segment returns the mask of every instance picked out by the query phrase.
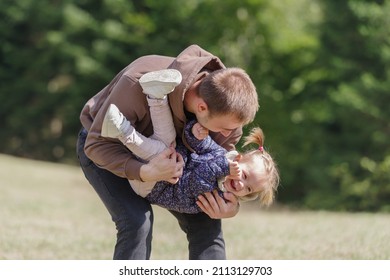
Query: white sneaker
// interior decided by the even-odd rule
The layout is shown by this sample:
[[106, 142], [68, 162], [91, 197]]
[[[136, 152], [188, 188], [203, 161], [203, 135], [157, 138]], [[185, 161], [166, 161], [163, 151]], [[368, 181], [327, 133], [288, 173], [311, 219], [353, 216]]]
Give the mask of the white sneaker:
[[182, 77], [181, 73], [175, 69], [162, 69], [164, 70], [154, 71], [145, 74], [141, 77], [139, 81], [144, 93], [152, 98], [162, 99], [168, 94], [173, 91], [175, 87], [181, 83]]
[[107, 137], [116, 138], [122, 134], [121, 128], [121, 124], [122, 124], [124, 120], [124, 116], [123, 115], [119, 110], [116, 105], [112, 104], [111, 103], [109, 107], [107, 110], [103, 121], [101, 134], [103, 137]]

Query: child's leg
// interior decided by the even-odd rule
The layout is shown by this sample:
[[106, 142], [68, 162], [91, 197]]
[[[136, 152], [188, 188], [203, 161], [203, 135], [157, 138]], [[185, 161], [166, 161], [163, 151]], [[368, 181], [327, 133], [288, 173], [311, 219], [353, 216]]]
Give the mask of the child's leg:
[[128, 121], [114, 104], [111, 104], [108, 109], [104, 118], [103, 122], [101, 136], [106, 137], [117, 138], [135, 155], [140, 158], [148, 161], [168, 147], [163, 142], [154, 139], [148, 138], [136, 131], [129, 121]]
[[175, 146], [176, 133], [170, 108], [168, 102], [168, 98], [162, 99], [155, 99], [147, 98], [150, 109], [151, 118], [153, 126], [154, 133], [151, 138], [162, 141], [167, 147], [171, 146]]
[[137, 180], [129, 180], [129, 182], [134, 192], [143, 197], [146, 197], [152, 190], [156, 182], [144, 182]]
[[152, 138], [163, 141], [166, 146], [174, 145], [176, 134], [171, 113], [168, 102], [167, 95], [174, 90], [175, 87], [180, 84], [182, 77], [180, 72], [174, 69], [162, 69], [164, 70], [155, 71], [144, 74], [139, 81], [144, 93], [148, 96], [147, 99], [150, 109], [151, 118], [154, 131]]

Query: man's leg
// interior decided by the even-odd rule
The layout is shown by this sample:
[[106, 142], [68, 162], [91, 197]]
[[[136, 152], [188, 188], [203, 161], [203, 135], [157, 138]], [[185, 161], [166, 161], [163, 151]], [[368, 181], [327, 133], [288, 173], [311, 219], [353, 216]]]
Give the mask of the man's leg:
[[170, 211], [177, 219], [182, 230], [186, 233], [189, 244], [189, 260], [226, 260], [225, 243], [223, 237], [221, 220], [216, 219], [212, 219], [207, 215], [203, 213], [193, 214], [187, 214]]
[[85, 140], [87, 132], [83, 129], [79, 135], [77, 146], [77, 152], [81, 167], [86, 177], [101, 199], [109, 212], [116, 225], [117, 231], [117, 239], [113, 259], [134, 259], [141, 260], [150, 258], [153, 220], [153, 213], [150, 203], [143, 198], [137, 195], [131, 188], [127, 179], [121, 178], [106, 170], [98, 167], [85, 155], [84, 150]]

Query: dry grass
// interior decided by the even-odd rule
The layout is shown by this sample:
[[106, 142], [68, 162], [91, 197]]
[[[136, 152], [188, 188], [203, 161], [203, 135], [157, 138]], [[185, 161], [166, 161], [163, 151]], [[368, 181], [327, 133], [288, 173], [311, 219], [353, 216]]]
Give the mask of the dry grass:
[[[78, 167], [21, 159], [0, 154], [0, 259], [111, 259], [114, 245], [115, 229], [106, 210], [86, 180]], [[320, 212], [298, 212], [283, 210], [259, 210], [254, 204], [246, 204], [237, 217], [224, 220], [224, 229], [228, 259], [390, 259], [390, 215], [361, 213], [357, 214]], [[185, 236], [180, 231], [176, 221], [167, 211], [156, 207], [152, 259], [187, 259], [187, 253]]]

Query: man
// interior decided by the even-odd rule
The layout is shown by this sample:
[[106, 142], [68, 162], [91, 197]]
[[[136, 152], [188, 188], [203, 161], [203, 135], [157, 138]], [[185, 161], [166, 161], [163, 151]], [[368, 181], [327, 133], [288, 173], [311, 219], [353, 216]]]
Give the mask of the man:
[[[80, 118], [83, 128], [79, 135], [78, 146], [78, 154], [81, 166], [86, 177], [100, 197], [112, 217], [118, 232], [114, 255], [114, 259], [149, 259], [151, 252], [153, 213], [150, 203], [135, 193], [129, 185], [128, 180], [140, 180], [146, 182], [163, 180], [175, 183], [182, 173], [183, 161], [181, 157], [176, 155], [174, 149], [168, 149], [147, 163], [141, 162], [121, 143], [115, 139], [102, 137], [101, 130], [104, 116], [110, 104], [115, 104], [123, 114], [139, 132], [149, 137], [153, 132], [146, 96], [142, 92], [139, 80], [143, 74], [153, 71], [170, 68], [178, 70], [182, 75], [182, 81], [169, 96], [169, 101], [177, 134], [181, 137], [185, 123], [189, 120], [196, 118], [200, 124], [210, 131], [211, 137], [227, 150], [232, 150], [242, 135], [242, 126], [253, 120], [258, 109], [257, 92], [248, 75], [241, 69], [226, 69], [220, 59], [197, 46], [193, 44], [175, 58], [171, 57], [152, 55], [139, 58], [125, 68], [102, 90], [88, 101], [82, 110]], [[226, 255], [220, 219], [234, 216], [238, 211], [238, 202], [234, 195], [227, 193], [223, 199], [214, 193], [207, 193], [199, 198], [198, 206], [205, 212], [192, 215], [170, 211], [177, 219], [182, 230], [186, 233], [189, 244], [189, 259], [225, 259]]]

